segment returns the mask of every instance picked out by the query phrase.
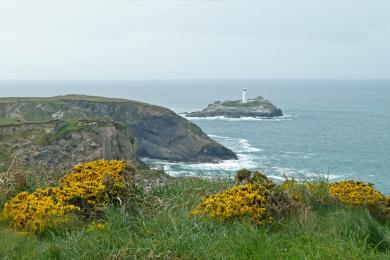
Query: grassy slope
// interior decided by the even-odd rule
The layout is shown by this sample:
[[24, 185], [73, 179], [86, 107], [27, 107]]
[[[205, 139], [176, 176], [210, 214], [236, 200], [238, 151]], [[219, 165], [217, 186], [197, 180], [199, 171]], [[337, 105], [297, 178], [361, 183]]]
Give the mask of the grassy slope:
[[231, 107], [244, 108], [257, 107], [267, 103], [266, 101], [260, 100], [255, 100], [251, 101], [250, 99], [247, 103], [241, 103], [243, 102], [239, 100], [237, 101], [223, 101], [221, 105], [225, 107]]
[[47, 103], [60, 105], [64, 102], [69, 101], [87, 101], [99, 103], [129, 103], [137, 105], [142, 105], [146, 107], [157, 108], [163, 109], [163, 107], [151, 104], [138, 101], [119, 98], [113, 98], [96, 96], [82, 95], [69, 94], [67, 95], [56, 96], [50, 97], [0, 97], [0, 104], [5, 104], [18, 102], [35, 103]]
[[184, 179], [175, 184], [158, 189], [147, 195], [139, 191], [136, 196], [130, 200], [127, 208], [108, 208], [105, 220], [109, 227], [108, 231], [89, 232], [81, 225], [73, 225], [62, 230], [55, 230], [44, 234], [40, 237], [21, 237], [5, 226], [0, 226], [0, 258], [10, 259], [14, 258], [37, 259], [47, 258], [70, 259], [135, 258], [200, 259], [369, 259], [390, 259], [389, 245], [380, 241], [390, 237], [389, 229], [375, 221], [366, 212], [343, 208], [321, 206], [308, 212], [304, 212], [268, 227], [256, 227], [250, 224], [237, 222], [220, 223], [201, 218], [192, 219], [187, 216], [189, 212], [199, 201], [200, 196], [221, 190], [227, 186], [227, 182]]
[[0, 103], [4, 103], [11, 102], [9, 103], [18, 102], [41, 102], [56, 101], [77, 100], [91, 101], [100, 102], [127, 102], [130, 100], [115, 98], [111, 98], [95, 96], [81, 95], [75, 95], [72, 94], [68, 95], [49, 97], [6, 97], [0, 98]]
[[[50, 120], [52, 115], [35, 108], [36, 104], [45, 104], [49, 105], [53, 108], [55, 108], [59, 111], [61, 110], [65, 112], [70, 109], [69, 102], [74, 101], [86, 101], [95, 103], [124, 104], [123, 109], [126, 109], [126, 105], [140, 107], [145, 110], [150, 109], [155, 112], [159, 112], [166, 113], [170, 115], [174, 115], [174, 112], [166, 108], [159, 106], [142, 102], [117, 98], [111, 98], [95, 96], [81, 95], [75, 95], [71, 94], [62, 96], [46, 97], [0, 97], [0, 126], [3, 125], [18, 124], [18, 120], [14, 119], [6, 118], [6, 105], [18, 102], [24, 103], [25, 104], [21, 107], [22, 113], [27, 122], [42, 122]], [[104, 120], [108, 118], [99, 118], [98, 116], [95, 118], [90, 118], [97, 120]], [[66, 119], [76, 120], [79, 118], [69, 118], [69, 116], [65, 115]]]

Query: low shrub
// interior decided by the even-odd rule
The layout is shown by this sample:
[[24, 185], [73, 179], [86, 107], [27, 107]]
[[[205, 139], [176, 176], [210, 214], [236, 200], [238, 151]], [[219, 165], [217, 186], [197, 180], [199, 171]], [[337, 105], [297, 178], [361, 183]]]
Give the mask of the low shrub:
[[68, 214], [72, 212], [82, 212], [84, 217], [89, 218], [95, 216], [106, 205], [111, 201], [121, 202], [120, 195], [126, 192], [126, 188], [129, 184], [129, 178], [126, 174], [131, 173], [132, 167], [129, 166], [130, 171], [126, 171], [126, 162], [114, 160], [108, 161], [100, 160], [79, 164], [74, 166], [71, 172], [63, 177], [57, 187], [41, 189], [40, 188], [31, 193], [27, 192], [22, 192], [17, 195], [9, 202], [5, 204], [3, 214], [10, 222], [12, 227], [18, 230], [30, 232], [34, 233], [41, 232], [53, 224], [57, 224], [58, 221], [66, 221]]
[[4, 216], [11, 221], [11, 226], [15, 229], [33, 233], [41, 232], [50, 226], [56, 225], [60, 222], [66, 222], [67, 220], [66, 216], [70, 213], [78, 211], [80, 209], [73, 205], [66, 205], [63, 201], [56, 199], [56, 192], [50, 188], [45, 189], [37, 189], [34, 193], [24, 192], [20, 193], [9, 202], [5, 204], [4, 211]]
[[266, 188], [271, 188], [275, 186], [275, 185], [272, 181], [267, 178], [265, 174], [259, 171], [254, 171], [254, 172], [244, 168], [239, 170], [236, 172], [235, 177], [236, 184], [242, 184], [251, 183], [258, 184], [265, 187]]
[[123, 173], [126, 168], [126, 164], [124, 161], [110, 160], [112, 161], [99, 160], [85, 163], [74, 166], [72, 171], [61, 179], [57, 192], [57, 198], [63, 201], [76, 205], [84, 210], [85, 214], [90, 214], [98, 210], [112, 200], [117, 199], [126, 186]]
[[235, 173], [235, 178], [236, 184], [241, 184], [245, 182], [249, 182], [251, 178], [252, 174], [253, 173], [249, 170], [244, 168], [239, 170], [238, 170], [236, 174]]
[[346, 181], [342, 181], [334, 183], [330, 185], [330, 194], [336, 198], [340, 201], [344, 203], [355, 205], [374, 205], [378, 203], [385, 203], [386, 197], [382, 194], [374, 189], [373, 185], [358, 181], [348, 180]]
[[293, 200], [303, 205], [318, 206], [326, 204], [333, 204], [333, 199], [329, 192], [329, 183], [324, 177], [316, 176], [318, 177], [307, 178], [299, 182], [294, 179], [288, 179], [276, 187], [286, 192]]
[[253, 172], [246, 169], [241, 169], [236, 174], [235, 178], [237, 186], [225, 190], [225, 191], [203, 198], [202, 202], [192, 211], [191, 215], [200, 216], [202, 215], [221, 220], [232, 219], [238, 219], [240, 220], [249, 219], [254, 223], [259, 224], [270, 223], [273, 218], [283, 218], [288, 216], [301, 205], [297, 201], [292, 198], [288, 192], [279, 185], [275, 184], [262, 173], [258, 171]]
[[261, 186], [253, 184], [243, 184], [227, 189], [223, 192], [212, 195], [203, 199], [201, 203], [191, 212], [191, 215], [196, 216], [204, 215], [222, 221], [230, 219], [249, 220], [256, 224], [263, 224], [271, 222], [272, 218], [267, 213], [267, 203], [266, 198], [263, 194], [263, 189]]
[[341, 203], [351, 206], [356, 207], [363, 207], [368, 209], [372, 215], [380, 220], [384, 221], [388, 221], [390, 218], [390, 199], [378, 191], [374, 188], [373, 184], [363, 182], [359, 181], [349, 180], [344, 180], [346, 181], [341, 181], [330, 184], [330, 194], [335, 198]]

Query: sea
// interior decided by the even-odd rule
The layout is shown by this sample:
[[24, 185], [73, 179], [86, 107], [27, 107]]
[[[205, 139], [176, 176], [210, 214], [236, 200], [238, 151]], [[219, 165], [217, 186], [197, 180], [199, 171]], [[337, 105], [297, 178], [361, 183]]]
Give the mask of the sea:
[[281, 181], [287, 178], [301, 178], [323, 176], [332, 181], [347, 179], [361, 180], [372, 183], [385, 194], [390, 194], [390, 81], [382, 80], [227, 80], [159, 80], [137, 81], [37, 81], [0, 81], [0, 96], [48, 96], [68, 94], [83, 94], [125, 98], [159, 105], [167, 107], [180, 114], [202, 109], [212, 102], [218, 100], [237, 100], [241, 98], [241, 89], [248, 88], [248, 98], [263, 96], [282, 109], [284, 116], [270, 119], [262, 118], [249, 118], [231, 119], [222, 117], [210, 118], [187, 118], [204, 130], [209, 136], [231, 149], [238, 155], [239, 160], [229, 160], [214, 164], [210, 163], [179, 163], [143, 158], [154, 167], [162, 167], [171, 175], [202, 175], [206, 176], [223, 175], [231, 175], [239, 169], [244, 168], [261, 171], [276, 181]]

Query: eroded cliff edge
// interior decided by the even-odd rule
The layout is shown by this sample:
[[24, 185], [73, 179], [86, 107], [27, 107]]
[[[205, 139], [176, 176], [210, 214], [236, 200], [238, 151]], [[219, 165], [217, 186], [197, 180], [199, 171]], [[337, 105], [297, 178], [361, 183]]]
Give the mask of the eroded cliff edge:
[[[128, 130], [129, 139], [133, 138], [137, 144], [133, 149], [136, 156], [175, 161], [192, 162], [212, 162], [237, 158], [235, 153], [208, 137], [199, 127], [168, 109], [153, 105], [129, 100], [75, 95], [69, 95], [45, 98], [0, 98], [0, 125], [12, 125], [16, 129], [22, 125], [26, 127], [26, 123], [41, 123], [53, 121], [74, 122], [82, 120], [98, 123], [122, 123]], [[3, 134], [0, 138], [0, 144], [8, 137]]]
[[5, 160], [10, 160], [14, 157], [31, 165], [38, 165], [42, 163], [51, 167], [60, 168], [70, 168], [71, 166], [80, 162], [99, 159], [118, 159], [140, 163], [137, 153], [137, 141], [130, 133], [126, 125], [119, 123], [104, 121], [88, 121], [84, 120], [68, 122], [57, 120], [35, 123], [25, 123], [0, 125], [0, 159]]

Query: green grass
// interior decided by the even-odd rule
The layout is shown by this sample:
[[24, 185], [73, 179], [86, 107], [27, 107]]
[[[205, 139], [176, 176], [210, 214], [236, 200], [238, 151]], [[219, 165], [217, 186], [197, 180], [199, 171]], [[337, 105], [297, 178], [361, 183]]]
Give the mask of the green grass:
[[9, 151], [7, 150], [9, 149], [6, 149], [2, 147], [1, 149], [0, 147], [0, 161], [7, 161], [11, 160], [11, 155]]
[[80, 126], [77, 121], [67, 120], [64, 125], [64, 126], [59, 129], [57, 133], [50, 138], [51, 140], [52, 141], [57, 140], [61, 138], [65, 135], [69, 133], [82, 130], [86, 126]]
[[205, 135], [201, 128], [198, 126], [190, 122], [189, 121], [189, 126], [192, 132], [193, 133], [198, 136], [200, 136]]
[[67, 95], [50, 97], [6, 97], [0, 98], [0, 103], [26, 102], [39, 102], [60, 101], [64, 101], [73, 100], [84, 101], [105, 102], [127, 102], [129, 101], [125, 99], [115, 98], [109, 98], [96, 96], [80, 95], [71, 94]]
[[17, 124], [17, 121], [12, 119], [0, 118], [0, 126], [5, 126], [13, 124]]
[[389, 227], [376, 221], [366, 211], [337, 206], [318, 205], [309, 210], [302, 211], [266, 227], [257, 227], [247, 223], [232, 221], [222, 223], [203, 218], [188, 218], [189, 211], [199, 202], [201, 196], [217, 192], [229, 186], [228, 182], [217, 180], [202, 180], [195, 178], [182, 178], [168, 186], [154, 190], [147, 194], [138, 189], [123, 207], [108, 207], [104, 219], [109, 227], [107, 231], [88, 232], [85, 224], [78, 223], [47, 232], [39, 236], [29, 236], [25, 237], [18, 235], [3, 224], [0, 228], [0, 258], [7, 259], [141, 259], [149, 258], [176, 259], [390, 259], [390, 232]]
[[266, 102], [258, 100], [253, 100], [255, 101], [248, 101], [247, 103], [243, 103], [240, 101], [224, 101], [222, 104], [222, 106], [229, 107], [244, 107], [242, 108], [256, 107], [265, 104]]

